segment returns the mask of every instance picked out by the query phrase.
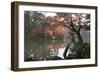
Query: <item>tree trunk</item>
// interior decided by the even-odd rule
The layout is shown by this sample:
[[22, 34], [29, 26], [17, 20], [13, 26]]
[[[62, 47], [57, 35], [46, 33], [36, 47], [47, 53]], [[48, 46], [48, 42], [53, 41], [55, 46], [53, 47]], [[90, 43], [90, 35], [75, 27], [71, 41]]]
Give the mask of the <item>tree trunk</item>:
[[66, 47], [63, 54], [64, 59], [67, 59], [67, 56], [66, 55], [68, 51], [70, 44], [70, 42]]
[[83, 40], [81, 36], [80, 32], [76, 32], [76, 34], [80, 43], [83, 43]]

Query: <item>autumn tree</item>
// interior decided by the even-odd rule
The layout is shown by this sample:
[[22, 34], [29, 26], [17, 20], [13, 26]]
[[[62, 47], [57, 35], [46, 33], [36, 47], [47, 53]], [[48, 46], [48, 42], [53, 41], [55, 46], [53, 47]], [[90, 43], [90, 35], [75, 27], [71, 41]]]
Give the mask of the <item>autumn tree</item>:
[[77, 35], [78, 39], [80, 43], [83, 43], [83, 40], [80, 33], [81, 29], [85, 26], [89, 27], [90, 25], [90, 15], [89, 14], [85, 14], [71, 13], [57, 13], [57, 18], [56, 19], [63, 22], [63, 25], [68, 28]]
[[57, 16], [59, 17], [55, 18], [59, 21], [63, 22], [63, 25], [72, 31], [72, 33], [75, 33], [77, 37], [79, 42], [75, 42], [73, 47], [71, 48], [70, 49], [72, 53], [68, 55], [68, 59], [77, 59], [86, 58], [90, 58], [90, 44], [85, 42], [84, 43], [81, 35], [81, 31], [84, 30], [90, 30], [90, 14], [85, 14], [79, 13], [81, 14], [76, 13], [78, 14], [74, 13], [57, 13]]

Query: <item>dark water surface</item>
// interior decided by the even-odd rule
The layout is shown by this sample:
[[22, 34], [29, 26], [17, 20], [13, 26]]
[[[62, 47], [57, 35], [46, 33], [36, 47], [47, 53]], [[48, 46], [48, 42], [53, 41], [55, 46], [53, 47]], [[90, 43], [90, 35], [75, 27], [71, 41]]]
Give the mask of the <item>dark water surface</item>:
[[[64, 39], [58, 39], [48, 40], [44, 39], [46, 40], [42, 39], [37, 39], [34, 41], [35, 40], [31, 40], [29, 41], [25, 40], [25, 44], [24, 59], [26, 60], [30, 58], [32, 58], [32, 59], [37, 61], [44, 60], [48, 57], [57, 56], [58, 56], [63, 59], [63, 53], [65, 49], [65, 48], [70, 41], [70, 38], [66, 38]], [[90, 42], [90, 32], [88, 31], [84, 31], [86, 32], [81, 32], [82, 37], [84, 42]], [[70, 52], [69, 50], [67, 54], [66, 57], [68, 54], [69, 52], [70, 54]], [[75, 36], [76, 40], [77, 40], [77, 39]]]

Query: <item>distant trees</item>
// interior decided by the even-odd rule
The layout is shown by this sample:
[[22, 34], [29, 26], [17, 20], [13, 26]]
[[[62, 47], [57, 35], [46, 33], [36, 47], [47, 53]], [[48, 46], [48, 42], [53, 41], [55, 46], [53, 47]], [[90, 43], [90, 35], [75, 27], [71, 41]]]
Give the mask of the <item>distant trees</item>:
[[25, 34], [27, 35], [36, 33], [40, 33], [44, 35], [55, 36], [59, 36], [57, 37], [61, 36], [62, 37], [66, 35], [64, 34], [69, 35], [67, 34], [71, 31], [77, 35], [79, 42], [83, 43], [81, 42], [83, 42], [80, 32], [82, 29], [85, 30], [90, 30], [90, 14], [74, 13], [56, 13], [56, 15], [54, 16], [50, 16], [46, 17], [45, 14], [41, 13], [43, 12], [29, 11], [25, 11]]
[[24, 30], [25, 28], [24, 32], [25, 30], [24, 36], [25, 34], [25, 40], [28, 36], [29, 38], [29, 33], [31, 32], [30, 27], [31, 29], [30, 25], [31, 21], [30, 16], [30, 12], [29, 11], [25, 11], [24, 16]]
[[[34, 38], [33, 35], [37, 36], [36, 37], [40, 37], [40, 33], [41, 34], [43, 29], [47, 26], [47, 22], [44, 18], [43, 20], [43, 16], [45, 19], [45, 16], [41, 13], [34, 11], [25, 11], [24, 14], [24, 35], [25, 35], [24, 39], [25, 49], [25, 53], [24, 51], [25, 55], [25, 58], [28, 58], [29, 57], [31, 53], [30, 53], [33, 47], [33, 40], [32, 39]], [[33, 51], [38, 51], [37, 49], [33, 49]], [[42, 16], [42, 17], [41, 18], [41, 16]], [[38, 38], [38, 39], [39, 39], [40, 38]], [[37, 40], [37, 39], [36, 38], [36, 40]], [[39, 48], [39, 50], [40, 50], [40, 49]], [[36, 52], [36, 53], [37, 53], [38, 52]]]
[[30, 43], [30, 36], [31, 28], [30, 24], [31, 22], [30, 15], [30, 11], [25, 11], [24, 14], [24, 41], [25, 47], [24, 45], [25, 49], [25, 52], [24, 50], [25, 57], [24, 55], [25, 58], [29, 57], [31, 48]]

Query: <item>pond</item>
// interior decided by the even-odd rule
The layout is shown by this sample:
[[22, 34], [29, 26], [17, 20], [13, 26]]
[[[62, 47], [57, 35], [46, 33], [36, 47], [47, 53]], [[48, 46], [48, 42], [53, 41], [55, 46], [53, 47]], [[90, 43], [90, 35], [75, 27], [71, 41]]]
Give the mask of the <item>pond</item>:
[[[26, 61], [41, 61], [45, 60], [43, 61], [48, 60], [53, 60], [53, 56], [54, 57], [57, 59], [55, 60], [59, 59], [57, 60], [62, 59], [60, 60], [64, 59], [63, 54], [67, 45], [68, 45], [70, 41], [70, 37], [62, 39], [55, 39], [51, 40], [43, 39], [39, 38], [35, 40], [24, 40], [26, 41], [25, 44], [24, 59]], [[88, 31], [84, 32], [81, 32], [82, 37], [84, 42], [90, 42], [90, 32]], [[70, 52], [71, 54], [71, 52], [68, 48], [68, 51], [66, 55], [67, 57]], [[77, 40], [76, 36], [75, 39], [76, 40]]]

